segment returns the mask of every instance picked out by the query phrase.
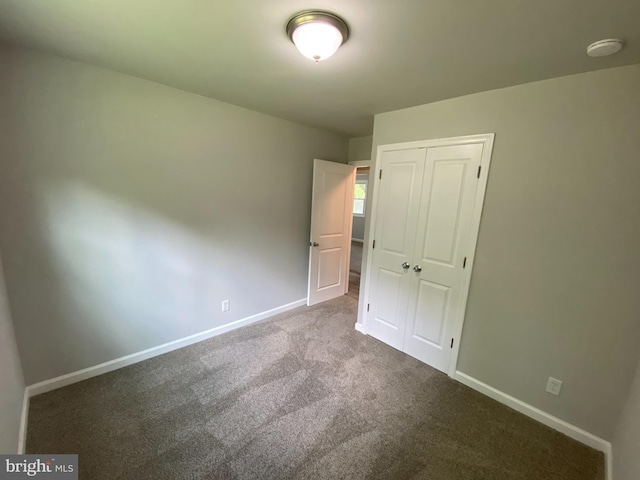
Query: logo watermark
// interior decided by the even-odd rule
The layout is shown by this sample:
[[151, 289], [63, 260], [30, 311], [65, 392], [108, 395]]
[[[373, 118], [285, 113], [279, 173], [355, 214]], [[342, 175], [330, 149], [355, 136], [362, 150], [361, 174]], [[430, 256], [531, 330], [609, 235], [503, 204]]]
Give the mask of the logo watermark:
[[0, 480], [35, 479], [60, 480], [78, 480], [78, 455], [63, 454], [65, 455], [0, 455]]

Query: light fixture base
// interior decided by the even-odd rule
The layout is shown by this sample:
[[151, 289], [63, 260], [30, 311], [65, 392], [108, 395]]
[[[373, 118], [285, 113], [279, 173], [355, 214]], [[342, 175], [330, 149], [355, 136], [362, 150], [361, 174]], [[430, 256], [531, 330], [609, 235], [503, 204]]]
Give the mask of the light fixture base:
[[329, 12], [317, 10], [307, 10], [299, 13], [293, 16], [288, 22], [286, 28], [287, 35], [293, 43], [293, 32], [299, 27], [307, 23], [318, 22], [326, 23], [336, 28], [341, 34], [343, 38], [342, 42], [343, 44], [347, 41], [349, 34], [349, 30], [348, 26], [344, 20], [335, 14]]
[[622, 49], [623, 45], [623, 41], [619, 39], [608, 39], [602, 40], [595, 42], [588, 46], [587, 50], [587, 54], [591, 57], [599, 57], [611, 55], [617, 53]]
[[333, 55], [337, 50], [347, 39], [349, 35], [349, 29], [345, 21], [333, 13], [322, 11], [304, 11], [297, 14], [288, 21], [286, 27], [287, 34], [301, 54], [317, 63]]

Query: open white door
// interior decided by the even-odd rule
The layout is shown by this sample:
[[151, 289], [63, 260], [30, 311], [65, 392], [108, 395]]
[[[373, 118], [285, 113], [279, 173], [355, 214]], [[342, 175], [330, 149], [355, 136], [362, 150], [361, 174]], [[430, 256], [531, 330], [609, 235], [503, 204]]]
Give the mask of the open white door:
[[307, 304], [311, 306], [345, 294], [348, 287], [349, 263], [352, 223], [353, 197], [356, 170], [354, 166], [315, 159], [314, 164], [310, 243], [310, 257]]

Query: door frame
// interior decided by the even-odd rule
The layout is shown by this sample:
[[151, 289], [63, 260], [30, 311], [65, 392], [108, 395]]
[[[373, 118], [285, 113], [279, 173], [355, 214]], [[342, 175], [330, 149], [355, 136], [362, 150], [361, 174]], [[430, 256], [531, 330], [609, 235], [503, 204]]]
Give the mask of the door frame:
[[365, 226], [362, 273], [361, 294], [358, 311], [358, 317], [355, 329], [367, 335], [367, 305], [369, 301], [373, 256], [370, 251], [372, 244], [378, 207], [378, 186], [380, 179], [380, 172], [381, 160], [383, 152], [420, 148], [426, 148], [457, 145], [483, 144], [481, 160], [481, 174], [479, 179], [472, 213], [469, 251], [467, 255], [467, 262], [468, 268], [464, 269], [461, 300], [462, 306], [458, 315], [454, 320], [453, 337], [455, 341], [450, 353], [448, 375], [453, 378], [456, 372], [470, 284], [476, 252], [477, 243], [487, 184], [494, 141], [495, 133], [480, 134], [382, 145], [377, 146], [375, 158], [372, 160], [368, 190], [371, 205], [367, 205], [368, 217]]

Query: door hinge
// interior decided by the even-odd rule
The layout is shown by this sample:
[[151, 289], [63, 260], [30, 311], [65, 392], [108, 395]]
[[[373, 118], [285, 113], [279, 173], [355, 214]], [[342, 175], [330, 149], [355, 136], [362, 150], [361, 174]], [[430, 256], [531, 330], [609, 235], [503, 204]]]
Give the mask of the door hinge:
[[370, 308], [370, 304], [367, 304], [367, 312], [369, 312]]
[[477, 178], [480, 178], [481, 170], [481, 166], [478, 167]]
[[454, 344], [454, 340], [452, 337], [451, 342], [450, 348], [453, 348]]
[[382, 168], [379, 173], [379, 179], [381, 179], [382, 175]]
[[375, 246], [376, 242], [374, 238], [372, 248], [375, 249]]
[[464, 257], [463, 264], [463, 269], [466, 268], [467, 257]]

